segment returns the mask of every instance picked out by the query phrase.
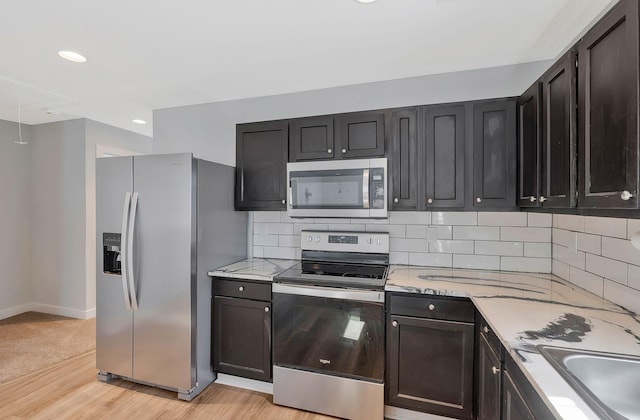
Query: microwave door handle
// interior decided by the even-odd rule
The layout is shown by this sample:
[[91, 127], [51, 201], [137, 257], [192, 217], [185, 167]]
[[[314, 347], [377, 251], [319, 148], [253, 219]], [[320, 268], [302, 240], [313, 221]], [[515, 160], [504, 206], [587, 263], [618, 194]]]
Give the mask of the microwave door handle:
[[369, 169], [364, 169], [363, 172], [363, 183], [362, 187], [363, 207], [365, 209], [369, 209]]
[[127, 274], [128, 269], [127, 258], [127, 232], [129, 216], [129, 212], [131, 199], [131, 193], [127, 192], [125, 195], [123, 213], [122, 217], [121, 238], [121, 272], [122, 284], [124, 299], [127, 310], [131, 310], [130, 296], [127, 284], [128, 283]]
[[289, 208], [293, 208], [293, 190], [290, 182], [289, 184], [289, 197], [288, 204]]
[[134, 244], [135, 221], [136, 221], [138, 198], [138, 193], [134, 192], [132, 196], [132, 200], [129, 219], [128, 234], [127, 254], [129, 272], [128, 277], [131, 299], [131, 305], [134, 311], [138, 311], [138, 304], [137, 300], [134, 273], [135, 271], [133, 254]]

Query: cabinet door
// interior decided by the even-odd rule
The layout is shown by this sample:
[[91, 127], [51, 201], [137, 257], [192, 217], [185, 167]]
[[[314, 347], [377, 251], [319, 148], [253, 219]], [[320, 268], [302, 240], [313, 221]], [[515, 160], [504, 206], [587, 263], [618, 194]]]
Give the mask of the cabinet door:
[[213, 316], [213, 367], [215, 371], [266, 381], [271, 381], [271, 303], [244, 299], [215, 296]]
[[336, 134], [337, 138], [336, 145], [338, 149], [337, 158], [381, 157], [385, 155], [384, 120], [384, 112], [380, 111], [375, 111], [341, 115], [337, 120], [338, 128]]
[[480, 342], [478, 354], [478, 365], [477, 369], [478, 377], [477, 404], [478, 402], [478, 420], [495, 420], [500, 419], [501, 409], [501, 387], [502, 383], [501, 376], [501, 362], [494, 352], [485, 338], [480, 334]]
[[426, 208], [437, 207], [464, 207], [464, 175], [465, 161], [464, 157], [465, 139], [464, 125], [465, 115], [464, 106], [440, 106], [438, 107], [426, 107], [424, 113], [425, 169], [424, 180], [425, 184]]
[[278, 210], [285, 209], [286, 199], [286, 170], [288, 143], [288, 122], [283, 121], [267, 122], [236, 125], [236, 194], [235, 207], [239, 210]]
[[618, 4], [585, 35], [579, 45], [579, 100], [581, 128], [579, 132], [581, 148], [580, 166], [579, 207], [637, 208], [638, 203], [638, 133], [637, 129], [638, 85], [638, 0], [623, 0]]
[[515, 384], [508, 371], [505, 371], [503, 377], [503, 397], [502, 402], [503, 420], [533, 420], [535, 418]]
[[542, 118], [541, 111], [541, 86], [540, 82], [536, 82], [518, 99], [517, 106], [518, 130], [518, 161], [519, 165], [518, 176], [518, 206], [523, 207], [537, 207], [541, 204], [538, 200], [540, 194], [540, 174], [541, 128]]
[[488, 103], [481, 103], [474, 106], [474, 131], [473, 135], [474, 149], [474, 188], [473, 201], [474, 207], [515, 207], [516, 172], [515, 167], [516, 158], [515, 101], [509, 100], [502, 100]]
[[577, 163], [576, 149], [577, 139], [576, 96], [576, 52], [572, 50], [567, 53], [542, 76], [543, 94], [543, 132], [542, 195], [540, 199], [545, 207], [555, 208], [566, 207], [575, 207], [576, 203], [577, 171], [576, 167]]
[[418, 183], [419, 179], [418, 174], [419, 159], [418, 148], [418, 108], [413, 108], [394, 110], [391, 119], [391, 142], [392, 154], [391, 171], [392, 177], [391, 210], [418, 210]]
[[461, 419], [472, 419], [472, 414], [474, 324], [391, 315], [388, 319], [387, 331], [388, 383], [388, 400], [390, 405], [441, 415], [449, 416]]
[[330, 159], [334, 157], [334, 130], [333, 117], [329, 116], [304, 118], [293, 120], [291, 124], [291, 133], [289, 145], [290, 151], [290, 161], [317, 159]]

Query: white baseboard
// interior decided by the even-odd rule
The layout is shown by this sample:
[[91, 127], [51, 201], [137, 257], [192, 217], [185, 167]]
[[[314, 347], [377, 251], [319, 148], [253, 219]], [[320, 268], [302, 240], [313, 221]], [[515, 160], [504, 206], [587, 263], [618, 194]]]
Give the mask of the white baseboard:
[[96, 312], [95, 308], [85, 310], [37, 303], [27, 303], [25, 304], [19, 305], [5, 309], [0, 309], [0, 320], [8, 318], [22, 313], [31, 311], [44, 313], [63, 316], [80, 319], [89, 319], [96, 316]]
[[218, 373], [215, 383], [246, 389], [269, 394], [273, 395], [273, 384], [268, 382], [259, 381], [251, 379], [239, 377], [231, 375], [226, 374]]

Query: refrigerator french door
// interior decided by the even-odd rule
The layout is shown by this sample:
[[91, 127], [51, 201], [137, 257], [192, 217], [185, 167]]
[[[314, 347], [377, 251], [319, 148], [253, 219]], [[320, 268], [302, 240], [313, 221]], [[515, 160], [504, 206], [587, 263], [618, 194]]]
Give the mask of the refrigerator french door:
[[[114, 376], [178, 391], [180, 398], [189, 400], [214, 379], [210, 362], [210, 306], [211, 286], [205, 272], [220, 264], [233, 262], [243, 258], [246, 251], [246, 242], [223, 231], [235, 228], [238, 236], [246, 236], [246, 219], [233, 213], [233, 168], [194, 159], [190, 154], [106, 158], [97, 160], [96, 189], [97, 262], [96, 295], [96, 361], [100, 379], [107, 380]], [[204, 254], [209, 262], [197, 261]]]

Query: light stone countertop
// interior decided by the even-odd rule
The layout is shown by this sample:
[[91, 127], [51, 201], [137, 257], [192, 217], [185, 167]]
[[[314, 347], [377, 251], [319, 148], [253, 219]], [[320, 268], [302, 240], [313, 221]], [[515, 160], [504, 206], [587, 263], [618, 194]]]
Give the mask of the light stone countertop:
[[434, 295], [466, 297], [470, 298], [532, 384], [558, 418], [575, 420], [600, 419], [536, 349], [539, 344], [569, 348], [591, 350], [640, 356], [640, 316], [559, 278], [550, 274], [530, 274], [509, 272], [456, 269], [438, 269], [423, 267], [391, 265], [385, 289], [389, 291]]
[[298, 260], [275, 259], [249, 258], [208, 272], [208, 276], [215, 276], [222, 277], [264, 281], [271, 282], [275, 276], [297, 264]]

